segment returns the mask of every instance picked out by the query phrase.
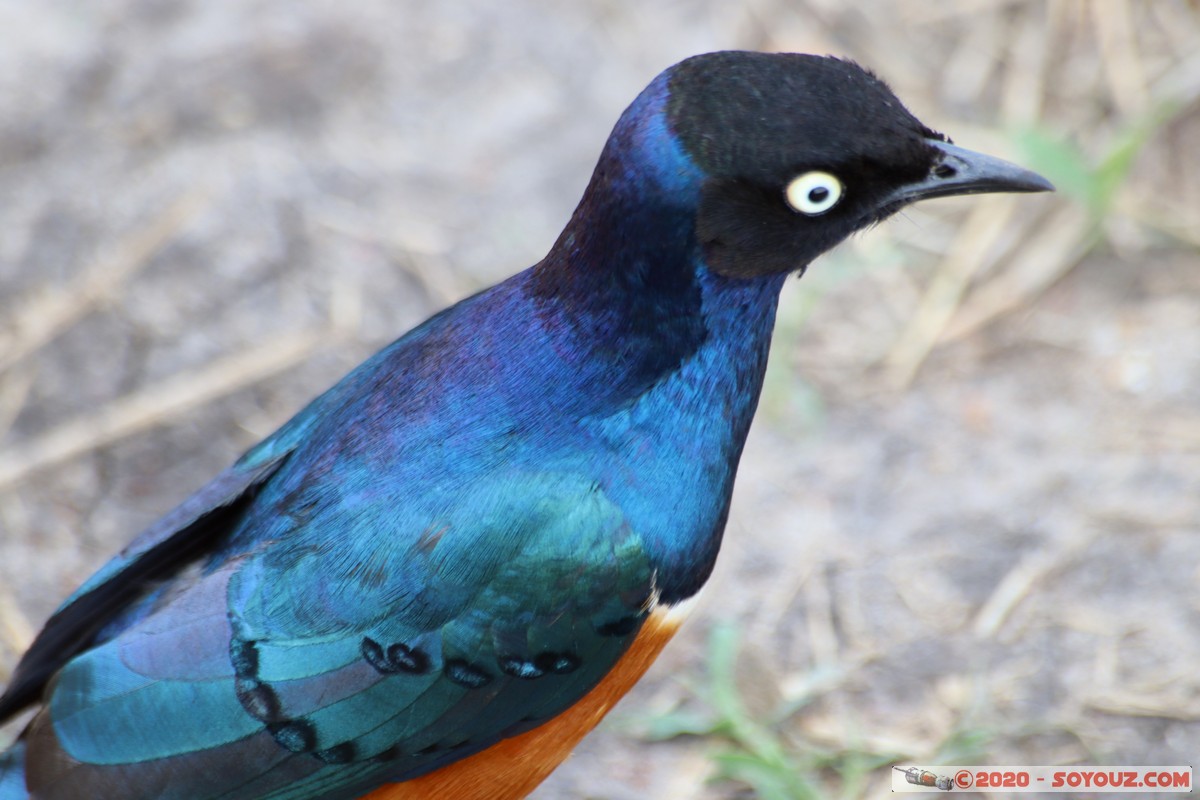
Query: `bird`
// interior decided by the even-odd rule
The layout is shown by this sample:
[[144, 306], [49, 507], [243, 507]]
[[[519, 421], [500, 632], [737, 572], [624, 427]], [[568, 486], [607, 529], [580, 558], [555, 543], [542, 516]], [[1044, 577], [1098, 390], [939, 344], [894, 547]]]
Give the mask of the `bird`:
[[802, 54], [725, 51], [690, 57], [659, 74], [618, 118], [573, 216], [541, 262], [430, 317], [360, 365], [145, 531], [83, 583], [52, 615], [19, 662], [0, 701], [0, 721], [36, 705], [36, 714], [0, 758], [0, 799], [304, 800], [524, 797], [542, 781], [642, 675], [681, 623], [713, 569], [725, 528], [737, 467], [761, 391], [780, 288], [836, 244], [921, 199], [990, 192], [1052, 191], [1042, 176], [1001, 159], [960, 147], [916, 118], [877, 75], [847, 59]]

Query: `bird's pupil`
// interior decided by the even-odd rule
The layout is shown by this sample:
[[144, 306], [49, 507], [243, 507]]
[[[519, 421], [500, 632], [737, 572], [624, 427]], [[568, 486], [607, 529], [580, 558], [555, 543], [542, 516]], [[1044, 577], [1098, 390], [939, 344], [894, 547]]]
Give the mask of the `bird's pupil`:
[[826, 187], [814, 187], [808, 194], [808, 198], [811, 202], [818, 203], [826, 199], [829, 195], [829, 189]]

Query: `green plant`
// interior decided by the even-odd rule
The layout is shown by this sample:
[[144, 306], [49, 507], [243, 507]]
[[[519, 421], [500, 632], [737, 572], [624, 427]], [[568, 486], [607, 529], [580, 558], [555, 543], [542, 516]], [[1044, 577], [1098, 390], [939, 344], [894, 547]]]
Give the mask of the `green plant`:
[[663, 740], [683, 736], [708, 736], [715, 744], [711, 757], [714, 781], [732, 781], [746, 785], [762, 800], [814, 800], [818, 798], [861, 796], [868, 774], [897, 760], [898, 754], [875, 752], [862, 748], [828, 748], [809, 742], [797, 742], [786, 731], [788, 721], [840, 677], [840, 670], [814, 670], [804, 690], [763, 719], [751, 712], [738, 685], [736, 667], [740, 652], [737, 629], [731, 622], [715, 625], [708, 640], [706, 680], [698, 683], [681, 678], [699, 705], [679, 708], [640, 721], [641, 737], [651, 740]]
[[1085, 206], [1095, 223], [1102, 223], [1113, 210], [1120, 190], [1127, 180], [1138, 155], [1149, 140], [1180, 111], [1178, 104], [1166, 102], [1134, 121], [1116, 135], [1106, 154], [1095, 160], [1090, 159], [1079, 145], [1052, 135], [1045, 129], [1029, 128], [1015, 133], [1015, 140], [1031, 168], [1047, 176], [1060, 191], [1072, 197]]

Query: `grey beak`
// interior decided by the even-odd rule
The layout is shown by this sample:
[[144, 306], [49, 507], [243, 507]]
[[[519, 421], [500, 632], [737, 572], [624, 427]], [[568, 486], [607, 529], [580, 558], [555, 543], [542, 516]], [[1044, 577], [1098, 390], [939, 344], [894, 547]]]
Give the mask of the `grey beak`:
[[1054, 191], [1054, 186], [1042, 176], [1002, 159], [956, 146], [942, 141], [930, 140], [929, 143], [941, 154], [925, 179], [899, 188], [884, 201], [886, 205], [899, 205], [933, 197], [1002, 192], [1031, 192]]

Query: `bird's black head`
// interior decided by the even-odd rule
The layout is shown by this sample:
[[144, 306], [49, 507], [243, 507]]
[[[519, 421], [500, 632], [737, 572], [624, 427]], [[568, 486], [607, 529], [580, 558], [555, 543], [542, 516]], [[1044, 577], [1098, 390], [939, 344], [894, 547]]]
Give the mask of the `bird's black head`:
[[692, 57], [667, 71], [666, 125], [685, 155], [704, 175], [700, 188], [696, 226], [709, 269], [730, 277], [748, 277], [798, 270], [855, 231], [884, 218], [910, 202], [927, 197], [995, 191], [1041, 191], [1053, 188], [1037, 175], [1000, 160], [957, 147], [914, 117], [879, 78], [849, 61], [811, 55], [722, 52]]

